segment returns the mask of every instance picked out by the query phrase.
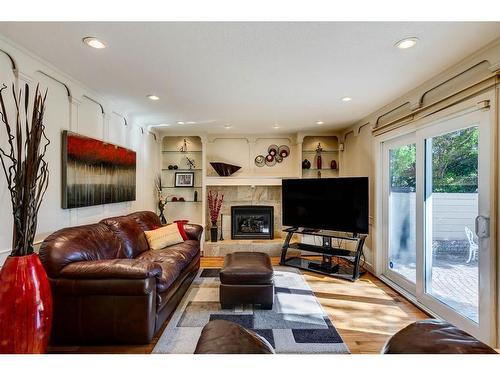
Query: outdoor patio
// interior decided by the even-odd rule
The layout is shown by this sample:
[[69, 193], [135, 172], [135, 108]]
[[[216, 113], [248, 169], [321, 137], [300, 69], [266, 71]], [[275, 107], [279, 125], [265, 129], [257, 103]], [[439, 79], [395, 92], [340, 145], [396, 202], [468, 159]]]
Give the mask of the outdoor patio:
[[[478, 261], [473, 259], [470, 263], [466, 263], [469, 254], [465, 252], [462, 256], [451, 253], [438, 253], [433, 256], [431, 283], [428, 286], [427, 292], [442, 302], [451, 307], [464, 316], [474, 321], [478, 322]], [[415, 280], [415, 263], [406, 265], [400, 264], [392, 270], [411, 280]]]

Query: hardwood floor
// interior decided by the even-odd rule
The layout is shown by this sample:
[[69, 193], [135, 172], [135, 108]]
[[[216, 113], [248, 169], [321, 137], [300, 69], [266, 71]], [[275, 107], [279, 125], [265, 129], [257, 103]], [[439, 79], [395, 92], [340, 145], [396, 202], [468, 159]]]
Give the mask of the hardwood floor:
[[[354, 283], [308, 272], [302, 272], [316, 296], [343, 338], [352, 353], [379, 353], [384, 344], [389, 337], [403, 327], [417, 320], [428, 318], [427, 314], [419, 309], [385, 284], [372, 275], [367, 273]], [[49, 353], [121, 353], [125, 354], [144, 353], [151, 353], [161, 333], [147, 345], [82, 346], [50, 346]], [[211, 258], [202, 258], [201, 266], [210, 268], [221, 267], [223, 260], [222, 256]], [[272, 259], [274, 266], [280, 262], [278, 257]], [[166, 326], [167, 322], [161, 330]]]

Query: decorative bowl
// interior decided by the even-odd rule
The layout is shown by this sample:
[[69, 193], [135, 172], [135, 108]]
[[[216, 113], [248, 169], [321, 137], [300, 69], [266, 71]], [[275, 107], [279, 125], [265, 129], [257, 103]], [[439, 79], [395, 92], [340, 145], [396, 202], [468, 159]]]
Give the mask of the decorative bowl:
[[240, 166], [233, 165], [221, 162], [210, 162], [210, 163], [219, 176], [221, 176], [225, 177], [230, 176], [241, 168]]

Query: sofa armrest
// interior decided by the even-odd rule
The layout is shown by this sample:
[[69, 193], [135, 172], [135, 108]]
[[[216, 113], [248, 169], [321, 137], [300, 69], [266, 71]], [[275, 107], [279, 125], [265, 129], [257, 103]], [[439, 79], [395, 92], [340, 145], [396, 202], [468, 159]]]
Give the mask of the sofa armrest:
[[201, 240], [201, 236], [203, 232], [203, 228], [201, 225], [195, 224], [185, 224], [184, 226], [188, 239], [200, 241]]
[[104, 279], [108, 278], [119, 279], [144, 279], [154, 277], [160, 277], [162, 272], [161, 268], [158, 264], [144, 260], [126, 259], [111, 259], [109, 260], [87, 261], [74, 262], [64, 267], [61, 271], [61, 276], [65, 278], [76, 279]]

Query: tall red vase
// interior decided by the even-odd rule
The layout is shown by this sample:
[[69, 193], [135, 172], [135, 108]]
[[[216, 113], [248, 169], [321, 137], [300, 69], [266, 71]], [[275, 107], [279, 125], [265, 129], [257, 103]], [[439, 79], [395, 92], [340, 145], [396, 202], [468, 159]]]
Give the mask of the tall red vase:
[[316, 162], [317, 168], [318, 170], [322, 169], [322, 157], [319, 153], [316, 157]]
[[46, 353], [50, 335], [52, 319], [52, 296], [48, 279], [37, 253], [25, 256], [9, 256], [0, 271], [0, 353]]

